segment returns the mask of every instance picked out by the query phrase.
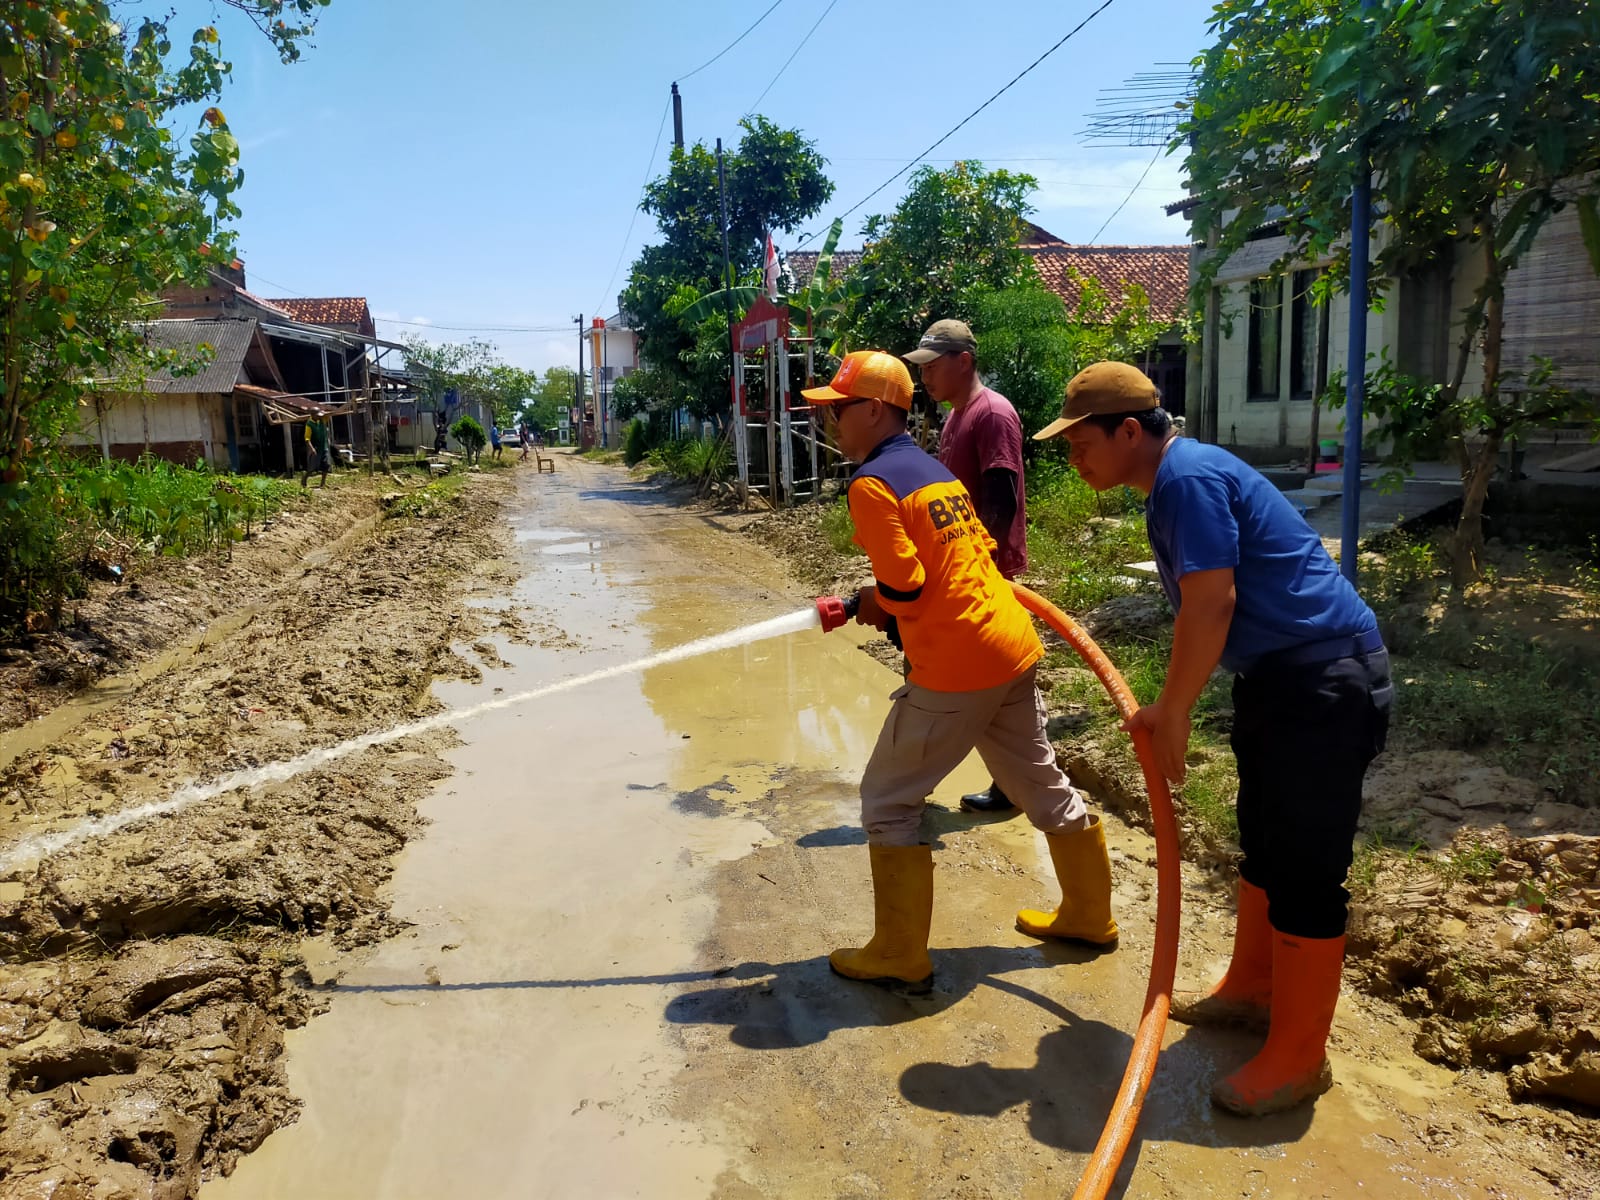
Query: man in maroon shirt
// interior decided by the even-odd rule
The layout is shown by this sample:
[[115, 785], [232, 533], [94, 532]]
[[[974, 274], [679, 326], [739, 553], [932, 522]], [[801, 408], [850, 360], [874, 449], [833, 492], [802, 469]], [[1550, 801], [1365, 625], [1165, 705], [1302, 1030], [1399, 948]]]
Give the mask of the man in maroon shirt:
[[[996, 563], [1008, 581], [1027, 569], [1026, 530], [1021, 422], [1015, 409], [1003, 395], [983, 385], [976, 371], [976, 343], [969, 326], [958, 320], [939, 320], [927, 329], [915, 350], [902, 357], [918, 367], [924, 388], [935, 402], [952, 406], [941, 433], [937, 458], [955, 475], [973, 499], [983, 524], [997, 544]], [[1015, 808], [996, 783], [986, 791], [962, 796], [961, 808], [982, 813], [1015, 813]]]

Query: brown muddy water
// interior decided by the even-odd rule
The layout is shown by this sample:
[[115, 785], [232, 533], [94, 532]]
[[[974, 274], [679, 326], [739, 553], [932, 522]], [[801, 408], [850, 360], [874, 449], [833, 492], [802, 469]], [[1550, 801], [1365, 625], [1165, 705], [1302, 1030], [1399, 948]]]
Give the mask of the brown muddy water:
[[[200, 1195], [209, 1200], [286, 1197], [1050, 1197], [1070, 1194], [1117, 1086], [1143, 995], [1153, 927], [1153, 843], [1142, 834], [1109, 821], [1123, 941], [1113, 955], [1045, 947], [1012, 931], [1012, 912], [1056, 896], [1041, 842], [1023, 822], [980, 823], [954, 813], [958, 795], [986, 782], [974, 759], [936, 792], [926, 826], [938, 863], [933, 945], [939, 985], [928, 999], [906, 999], [830, 976], [826, 951], [867, 936], [872, 906], [853, 787], [898, 678], [857, 649], [857, 628], [826, 635], [814, 631], [628, 675], [461, 725], [450, 776], [420, 806], [431, 825], [403, 851], [390, 888], [394, 915], [412, 927], [384, 944], [342, 955], [318, 946], [311, 971], [330, 1008], [287, 1037], [288, 1080], [304, 1111]], [[1338, 1086], [1309, 1110], [1259, 1123], [1215, 1115], [1205, 1099], [1211, 1078], [1250, 1054], [1249, 1039], [1174, 1028], [1117, 1192], [1124, 1197], [1556, 1197], [1574, 1192], [1522, 1161], [1463, 1078], [1415, 1059], [1406, 1027], [1388, 1008], [1346, 996], [1332, 1044]], [[568, 646], [495, 644], [507, 666], [437, 690], [455, 708], [629, 660], [803, 605], [771, 559], [605, 468], [563, 456], [558, 475], [525, 476], [515, 524], [524, 576], [496, 605], [568, 634]], [[1219, 968], [1230, 928], [1209, 905], [1189, 906], [1180, 981], [1192, 983]]]

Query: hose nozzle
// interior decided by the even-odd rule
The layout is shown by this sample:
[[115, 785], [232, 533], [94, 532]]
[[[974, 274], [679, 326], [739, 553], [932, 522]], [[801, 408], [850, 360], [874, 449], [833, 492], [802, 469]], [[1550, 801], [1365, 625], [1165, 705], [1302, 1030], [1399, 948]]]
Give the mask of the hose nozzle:
[[855, 616], [859, 607], [859, 593], [846, 598], [835, 596], [825, 596], [816, 599], [815, 604], [818, 611], [823, 632], [829, 632], [845, 624]]

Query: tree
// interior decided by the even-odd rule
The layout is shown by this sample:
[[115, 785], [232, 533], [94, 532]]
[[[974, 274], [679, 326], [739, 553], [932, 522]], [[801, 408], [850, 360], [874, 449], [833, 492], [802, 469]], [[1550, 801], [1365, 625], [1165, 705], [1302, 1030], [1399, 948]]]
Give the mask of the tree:
[[[133, 321], [145, 312], [138, 306], [174, 280], [202, 280], [209, 264], [233, 257], [228, 221], [239, 213], [232, 197], [241, 182], [238, 145], [219, 107], [205, 108], [195, 133], [181, 147], [173, 132], [184, 109], [218, 99], [231, 65], [219, 57], [219, 36], [213, 27], [199, 28], [178, 52], [165, 21], [146, 19], [127, 32], [101, 0], [53, 0], [48, 4], [10, 4], [0, 16], [0, 458], [0, 489], [22, 486], [29, 458], [76, 424], [78, 399], [109, 374], [136, 374], [159, 365], [144, 347]], [[261, 26], [286, 63], [299, 56], [298, 44], [312, 29], [311, 14], [329, 0], [227, 0]], [[3, 491], [0, 503], [20, 499]]]
[[[1069, 312], [1061, 298], [1033, 279], [1002, 290], [977, 292], [972, 299], [972, 327], [978, 340], [978, 360], [984, 377], [1015, 405], [1026, 429], [1037, 429], [1058, 417], [1067, 384], [1075, 373], [1092, 362], [1110, 360], [1140, 365], [1168, 325], [1152, 315], [1147, 295], [1138, 284], [1127, 285], [1124, 295], [1116, 298], [1096, 279], [1068, 267], [1067, 275], [1079, 291], [1076, 308]], [[1029, 440], [1024, 447], [1031, 453], [1037, 445]]]
[[1031, 176], [1004, 171], [986, 171], [979, 162], [964, 162], [942, 172], [926, 166], [913, 173], [908, 191], [892, 214], [868, 217], [863, 230], [868, 244], [858, 268], [860, 292], [847, 325], [851, 345], [896, 350], [911, 349], [931, 321], [948, 318], [973, 320], [975, 298], [981, 293], [994, 292], [1037, 277], [1028, 254], [1018, 248], [1026, 215], [1031, 211], [1026, 199], [1037, 184]]
[[541, 430], [553, 429], [559, 424], [560, 414], [563, 409], [569, 410], [575, 402], [576, 371], [566, 367], [549, 367], [533, 387], [530, 393], [530, 402], [525, 409], [525, 415]]
[[418, 375], [418, 391], [439, 406], [448, 391], [455, 391], [460, 397], [483, 401], [496, 425], [510, 423], [526, 406], [538, 384], [537, 375], [499, 360], [497, 346], [476, 337], [464, 343], [433, 343], [418, 335], [406, 335], [402, 337], [408, 367]]
[[[1217, 41], [1205, 53], [1192, 113], [1182, 128], [1198, 229], [1214, 231], [1217, 251], [1201, 279], [1204, 287], [1224, 257], [1266, 222], [1279, 222], [1291, 249], [1275, 267], [1332, 257], [1327, 287], [1348, 290], [1349, 195], [1359, 148], [1370, 156], [1374, 209], [1380, 227], [1373, 284], [1374, 296], [1409, 271], [1464, 248], [1481, 278], [1461, 316], [1454, 365], [1441, 390], [1400, 389], [1436, 410], [1456, 451], [1464, 486], [1462, 514], [1452, 544], [1453, 574], [1459, 587], [1479, 576], [1483, 504], [1503, 440], [1582, 411], [1585, 399], [1540, 377], [1509, 381], [1502, 362], [1505, 280], [1550, 216], [1570, 203], [1577, 207], [1592, 264], [1600, 271], [1600, 60], [1600, 10], [1582, 0], [1379, 0], [1365, 12], [1357, 0], [1223, 0], [1210, 22]], [[1462, 387], [1474, 355], [1481, 364], [1482, 384], [1470, 395]]]
[[[0, 8], [0, 624], [10, 625], [36, 606], [55, 606], [72, 580], [72, 567], [62, 561], [72, 498], [53, 469], [62, 436], [78, 425], [80, 401], [89, 393], [137, 388], [139, 378], [168, 363], [140, 337], [149, 302], [174, 281], [203, 282], [209, 265], [231, 262], [240, 147], [216, 101], [230, 72], [214, 27], [199, 27], [186, 41], [174, 37], [165, 19], [140, 18], [126, 30], [104, 0], [52, 0], [47, 4], [13, 2]], [[324, 0], [223, 0], [258, 24], [285, 63], [295, 60]], [[194, 127], [184, 140], [175, 131]]]
[[468, 464], [481, 459], [481, 452], [488, 439], [487, 434], [482, 425], [469, 415], [463, 415], [452, 424], [449, 432], [464, 449]]
[[641, 359], [676, 376], [695, 397], [694, 406], [708, 415], [726, 413], [729, 404], [725, 320], [720, 376], [709, 370], [700, 319], [684, 320], [681, 315], [703, 294], [731, 283], [747, 283], [757, 276], [766, 231], [791, 232], [820, 209], [833, 194], [833, 184], [823, 175], [825, 161], [798, 131], [782, 129], [758, 114], [740, 121], [744, 133], [737, 149], [725, 156], [730, 256], [734, 278], [724, 278], [715, 154], [702, 143], [673, 151], [669, 172], [647, 185], [641, 208], [655, 217], [664, 241], [645, 247], [633, 264], [620, 301], [638, 333]]

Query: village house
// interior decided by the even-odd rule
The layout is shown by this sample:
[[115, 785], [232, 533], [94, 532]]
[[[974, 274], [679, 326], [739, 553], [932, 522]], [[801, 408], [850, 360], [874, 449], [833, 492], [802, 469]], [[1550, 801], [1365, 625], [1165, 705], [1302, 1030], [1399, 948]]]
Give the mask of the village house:
[[298, 467], [304, 422], [314, 415], [330, 416], [335, 445], [352, 456], [365, 453], [385, 428], [382, 414], [395, 390], [385, 386], [383, 354], [401, 347], [378, 339], [366, 301], [360, 297], [270, 301], [247, 290], [242, 262], [212, 268], [204, 285], [173, 287], [163, 294], [163, 315], [141, 327], [150, 349], [170, 353], [174, 362], [146, 377], [111, 380], [86, 408], [79, 431], [69, 442], [98, 448], [103, 457], [133, 459], [145, 454], [185, 464], [204, 462], [217, 469], [293, 471]]
[[[1221, 264], [1203, 298], [1201, 336], [1189, 365], [1190, 434], [1227, 446], [1253, 462], [1310, 461], [1313, 437], [1341, 438], [1342, 413], [1324, 413], [1313, 402], [1346, 367], [1350, 306], [1348, 295], [1337, 294], [1325, 305], [1316, 304], [1311, 289], [1326, 262], [1297, 262], [1276, 275], [1271, 267], [1288, 253], [1289, 241], [1269, 224]], [[1554, 215], [1510, 274], [1506, 287], [1503, 386], [1513, 391], [1542, 358], [1555, 366], [1555, 381], [1575, 390], [1600, 390], [1600, 283], [1590, 266], [1574, 206]], [[1395, 370], [1432, 382], [1446, 382], [1454, 367], [1464, 313], [1482, 276], [1481, 251], [1465, 243], [1444, 251], [1428, 269], [1388, 282], [1384, 303], [1367, 314], [1369, 368], [1385, 359]], [[1206, 231], [1197, 229], [1191, 253], [1192, 279], [1211, 253], [1204, 246]], [[1463, 381], [1464, 395], [1481, 384], [1481, 366], [1474, 352]], [[1554, 430], [1548, 440], [1578, 448], [1584, 433]], [[1170, 214], [1186, 214], [1195, 204], [1191, 199], [1168, 207]], [[1374, 456], [1383, 449], [1368, 442]]]

